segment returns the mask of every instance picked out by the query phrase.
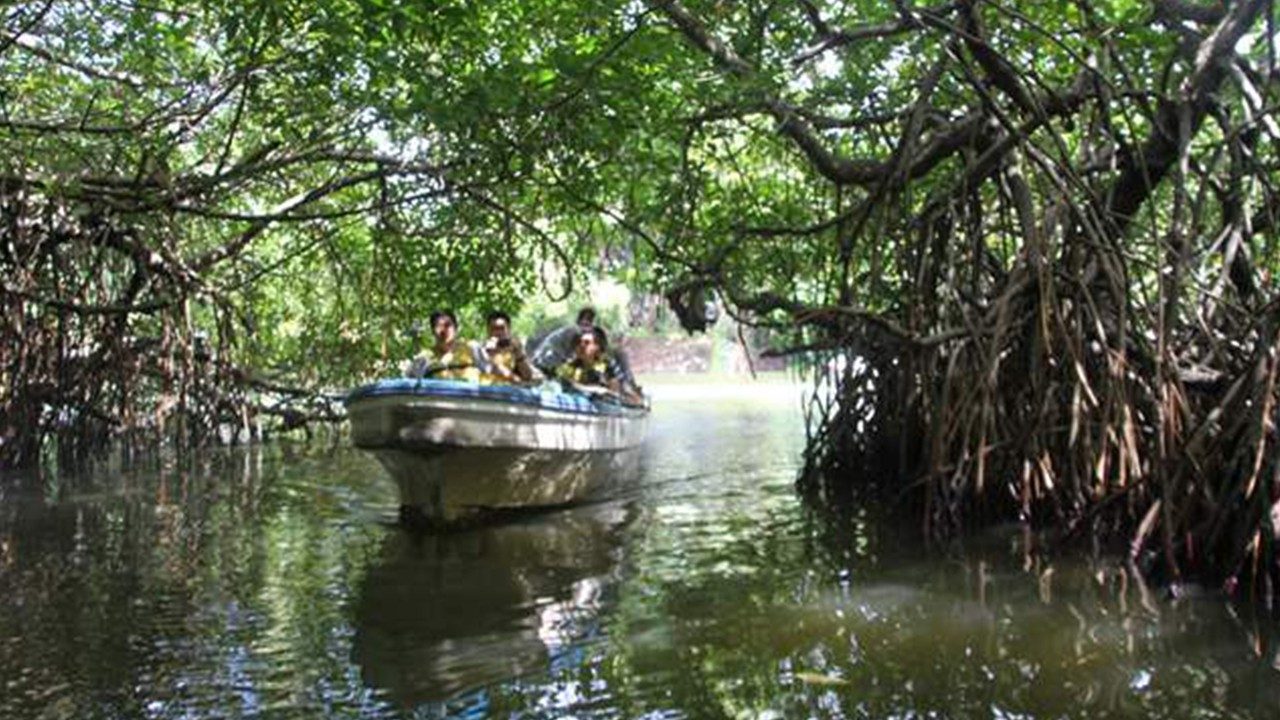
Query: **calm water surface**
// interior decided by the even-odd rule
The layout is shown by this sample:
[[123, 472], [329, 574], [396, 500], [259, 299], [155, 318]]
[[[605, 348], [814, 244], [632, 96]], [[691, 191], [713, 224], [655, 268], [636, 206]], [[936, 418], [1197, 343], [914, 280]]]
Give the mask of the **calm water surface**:
[[390, 718], [481, 717], [757, 718], [1280, 717], [1279, 623], [1261, 611], [1208, 598], [1171, 603], [1112, 564], [1024, 558], [1014, 537], [996, 534], [944, 555], [916, 550], [910, 528], [884, 527], [870, 511], [835, 523], [807, 511], [791, 489], [803, 435], [796, 403], [775, 393], [772, 398], [671, 398], [657, 405], [642, 472], [631, 495], [610, 502], [444, 535], [413, 537], [389, 524], [397, 509], [394, 489], [375, 463], [352, 450], [279, 447], [210, 453], [192, 462], [105, 469], [77, 478], [6, 478], [0, 484], [0, 718]]

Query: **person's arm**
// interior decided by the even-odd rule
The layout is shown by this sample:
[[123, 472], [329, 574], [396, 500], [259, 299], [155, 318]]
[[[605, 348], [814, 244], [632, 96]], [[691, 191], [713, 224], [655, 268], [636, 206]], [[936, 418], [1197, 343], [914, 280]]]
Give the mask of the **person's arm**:
[[627, 380], [627, 377], [624, 366], [620, 363], [615, 352], [611, 351], [606, 356], [606, 369], [608, 377], [616, 380], [620, 383], [625, 384]]
[[643, 403], [643, 397], [636, 389], [634, 381], [630, 374], [628, 364], [616, 354], [611, 353], [607, 361], [607, 374], [609, 378], [609, 387], [627, 402], [638, 405]]
[[514, 359], [513, 368], [515, 374], [521, 381], [528, 382], [534, 380], [534, 371], [530, 363], [521, 343], [513, 339], [512, 355]]

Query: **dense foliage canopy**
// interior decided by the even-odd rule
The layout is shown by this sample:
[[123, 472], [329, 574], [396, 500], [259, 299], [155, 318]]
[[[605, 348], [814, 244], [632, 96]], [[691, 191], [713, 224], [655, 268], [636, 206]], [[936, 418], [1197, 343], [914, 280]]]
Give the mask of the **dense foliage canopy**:
[[537, 291], [554, 295], [601, 269], [666, 295], [691, 328], [713, 293], [742, 318], [791, 331], [797, 349], [829, 354], [837, 388], [815, 400], [811, 464], [821, 477], [864, 478], [874, 466], [920, 490], [926, 527], [947, 533], [974, 515], [1049, 520], [1068, 531], [1125, 532], [1136, 560], [1154, 546], [1170, 573], [1209, 556], [1230, 576], [1269, 556], [1280, 517], [1275, 411], [1280, 306], [1270, 277], [1277, 267], [1274, 7], [1268, 0], [1075, 0], [1068, 2], [817, 0], [585, 0], [214, 2], [40, 0], [9, 5], [0, 44], [0, 185], [4, 460], [29, 462], [50, 432], [95, 437], [180, 423], [186, 433], [226, 417], [268, 411], [254, 389], [342, 384], [407, 351], [403, 329], [431, 305], [516, 308]]

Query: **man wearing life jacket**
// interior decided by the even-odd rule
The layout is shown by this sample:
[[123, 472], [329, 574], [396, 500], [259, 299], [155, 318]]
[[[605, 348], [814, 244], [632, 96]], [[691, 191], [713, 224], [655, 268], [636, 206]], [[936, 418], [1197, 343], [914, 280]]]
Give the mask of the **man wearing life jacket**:
[[620, 348], [610, 348], [605, 330], [596, 323], [597, 317], [596, 310], [590, 306], [584, 306], [579, 311], [576, 317], [575, 323], [580, 332], [594, 329], [601, 344], [601, 357], [607, 365], [609, 374], [618, 380], [622, 388], [630, 392], [634, 397], [639, 397], [638, 385], [631, 371], [629, 361], [625, 352]]
[[438, 310], [431, 313], [429, 321], [434, 339], [434, 344], [414, 357], [405, 373], [407, 377], [416, 377], [478, 381], [480, 376], [478, 352], [474, 344], [458, 338], [458, 324], [455, 314], [449, 310]]
[[590, 387], [603, 387], [620, 396], [627, 401], [638, 404], [643, 402], [642, 398], [618, 376], [614, 366], [606, 360], [607, 341], [602, 331], [598, 328], [581, 329], [577, 335], [573, 358], [557, 368], [556, 377], [575, 385]]
[[520, 342], [511, 335], [509, 315], [502, 311], [494, 311], [489, 313], [486, 319], [489, 336], [481, 347], [488, 362], [487, 373], [490, 379], [500, 382], [531, 382], [534, 378], [534, 371]]

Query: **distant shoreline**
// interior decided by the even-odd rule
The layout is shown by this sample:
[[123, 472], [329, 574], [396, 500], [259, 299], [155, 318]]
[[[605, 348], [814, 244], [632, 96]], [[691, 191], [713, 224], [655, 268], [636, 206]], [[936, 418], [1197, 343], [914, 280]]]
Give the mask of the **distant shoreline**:
[[711, 373], [657, 373], [641, 374], [637, 378], [647, 394], [655, 401], [668, 401], [718, 399], [752, 401], [799, 401], [811, 385], [787, 372], [757, 373], [755, 378], [745, 374]]

